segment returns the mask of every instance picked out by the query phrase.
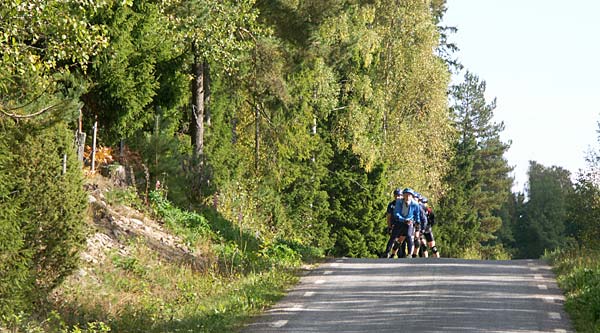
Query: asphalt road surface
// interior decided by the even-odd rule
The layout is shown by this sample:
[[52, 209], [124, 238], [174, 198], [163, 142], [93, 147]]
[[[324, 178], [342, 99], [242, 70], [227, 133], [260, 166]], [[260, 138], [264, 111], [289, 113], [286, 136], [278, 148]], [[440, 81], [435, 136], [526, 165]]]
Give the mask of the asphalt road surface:
[[326, 263], [308, 272], [283, 300], [244, 328], [243, 333], [264, 332], [439, 332], [548, 333], [575, 332], [563, 308], [564, 297], [558, 288], [551, 267], [541, 260], [486, 261], [453, 259], [420, 259], [341, 259]]

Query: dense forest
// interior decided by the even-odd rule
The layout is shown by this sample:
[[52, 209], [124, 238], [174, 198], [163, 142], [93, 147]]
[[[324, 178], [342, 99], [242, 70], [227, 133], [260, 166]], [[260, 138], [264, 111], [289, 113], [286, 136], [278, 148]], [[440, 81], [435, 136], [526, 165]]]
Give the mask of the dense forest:
[[[448, 41], [455, 28], [444, 26], [445, 0], [305, 0], [103, 0], [7, 0], [0, 7], [0, 312], [29, 311], [77, 268], [77, 254], [85, 243], [86, 194], [83, 185], [91, 163], [87, 152], [83, 162], [78, 159], [78, 144], [92, 146], [93, 131], [97, 132], [96, 146], [111, 150], [115, 163], [130, 169], [141, 198], [159, 182], [169, 201], [179, 208], [193, 210], [208, 217], [217, 214], [261, 241], [290, 244], [333, 256], [379, 257], [387, 240], [385, 210], [395, 188], [412, 187], [428, 198], [436, 214], [435, 233], [442, 256], [492, 259], [537, 258], [546, 251], [581, 244], [597, 247], [600, 229], [600, 152], [590, 151], [588, 167], [573, 179], [568, 170], [531, 161], [525, 193], [512, 193], [511, 168], [504, 156], [511, 144], [499, 139], [505, 125], [493, 121], [496, 100], [485, 100], [486, 83], [455, 57], [456, 46]], [[463, 78], [452, 86], [451, 75]]]

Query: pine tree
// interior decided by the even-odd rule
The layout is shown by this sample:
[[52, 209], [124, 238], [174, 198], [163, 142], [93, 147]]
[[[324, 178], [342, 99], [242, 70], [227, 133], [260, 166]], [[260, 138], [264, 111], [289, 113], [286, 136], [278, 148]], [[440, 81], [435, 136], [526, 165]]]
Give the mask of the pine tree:
[[26, 251], [20, 223], [18, 219], [19, 210], [22, 205], [22, 198], [15, 190], [17, 181], [16, 176], [15, 161], [16, 157], [11, 147], [18, 143], [14, 140], [15, 128], [12, 121], [0, 118], [0, 241], [0, 313], [5, 315], [16, 314], [28, 308], [28, 303], [25, 297], [29, 289], [25, 288], [29, 280], [28, 269], [31, 264], [31, 251]]
[[0, 277], [0, 309], [8, 309], [5, 314], [31, 310], [32, 306], [41, 303], [50, 292], [55, 287], [75, 269], [79, 259], [79, 251], [84, 244], [86, 228], [84, 219], [87, 203], [83, 186], [81, 170], [73, 144], [73, 136], [62, 121], [32, 121], [22, 122], [17, 125], [6, 119], [0, 119], [0, 125], [3, 129], [0, 139], [0, 145], [7, 145], [0, 158], [3, 171], [0, 177], [1, 202], [0, 225], [2, 229], [2, 273]]
[[[187, 79], [175, 68], [165, 65], [171, 62], [176, 62], [182, 51], [178, 49], [173, 34], [169, 29], [168, 22], [161, 7], [153, 1], [136, 0], [129, 6], [120, 6], [115, 4], [95, 14], [94, 20], [107, 27], [110, 40], [109, 46], [94, 58], [90, 70], [89, 77], [94, 83], [87, 93], [83, 96], [86, 127], [91, 128], [94, 121], [98, 121], [102, 140], [109, 145], [117, 143], [121, 139], [132, 138], [140, 129], [147, 128], [152, 130], [156, 107], [178, 106], [182, 93], [182, 89], [187, 89]], [[162, 90], [163, 94], [160, 98], [166, 103], [156, 103], [157, 93]], [[180, 84], [174, 83], [178, 80], [182, 80]]]
[[385, 168], [381, 166], [375, 166], [369, 173], [359, 166], [358, 156], [348, 151], [343, 151], [335, 156], [329, 167], [334, 171], [327, 180], [327, 190], [330, 195], [329, 199], [331, 212], [328, 219], [335, 242], [334, 249], [334, 254], [338, 256], [363, 257], [377, 257], [387, 239], [384, 233], [387, 225], [383, 214], [386, 200]]
[[450, 189], [442, 200], [439, 217], [442, 227], [441, 243], [447, 248], [446, 253], [451, 256], [461, 256], [467, 251], [474, 251], [476, 255], [481, 255], [481, 245], [495, 238], [494, 234], [501, 226], [502, 221], [498, 214], [500, 209], [507, 199], [512, 181], [508, 174], [512, 170], [503, 156], [510, 146], [500, 141], [499, 134], [504, 128], [502, 123], [496, 123], [492, 121], [495, 100], [488, 104], [485, 99], [485, 81], [480, 82], [478, 77], [467, 71], [463, 83], [451, 88], [451, 96], [453, 103], [451, 109], [458, 135], [455, 144], [455, 154], [451, 170], [446, 179]]
[[[20, 143], [15, 149], [17, 170], [15, 174], [18, 180], [15, 188], [22, 204], [17, 218], [24, 243], [24, 250], [32, 252], [32, 260], [29, 270], [32, 286], [30, 300], [37, 301], [43, 298], [76, 268], [79, 258], [79, 251], [85, 243], [86, 225], [84, 218], [87, 206], [87, 198], [83, 188], [83, 179], [80, 164], [77, 158], [73, 143], [73, 136], [62, 121], [49, 126], [45, 125], [26, 124], [21, 127], [17, 137]], [[63, 161], [66, 156], [66, 169], [63, 169]]]

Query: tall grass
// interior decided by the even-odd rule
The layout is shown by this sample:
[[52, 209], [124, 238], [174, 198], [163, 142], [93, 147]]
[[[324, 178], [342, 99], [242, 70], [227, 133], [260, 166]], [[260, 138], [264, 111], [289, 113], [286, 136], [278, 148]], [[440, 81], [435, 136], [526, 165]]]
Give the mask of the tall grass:
[[572, 320], [577, 332], [588, 333], [595, 333], [600, 332], [600, 250], [594, 250], [587, 248], [572, 247], [568, 250], [556, 251], [546, 255], [546, 258], [552, 262], [556, 272], [559, 285], [565, 293], [566, 300], [565, 307]]

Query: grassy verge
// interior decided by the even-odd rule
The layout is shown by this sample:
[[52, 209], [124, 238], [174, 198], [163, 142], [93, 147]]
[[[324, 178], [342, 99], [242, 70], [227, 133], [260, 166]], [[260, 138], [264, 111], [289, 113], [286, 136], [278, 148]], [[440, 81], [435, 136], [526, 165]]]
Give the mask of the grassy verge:
[[[179, 260], [168, 260], [142, 239], [133, 239], [120, 248], [107, 251], [104, 259], [96, 263], [87, 263], [80, 267], [79, 271], [63, 283], [45, 309], [41, 309], [33, 316], [3, 318], [2, 322], [8, 323], [10, 330], [0, 327], [0, 332], [49, 332], [72, 333], [131, 332], [236, 332], [254, 315], [259, 313], [282, 297], [286, 289], [298, 281], [297, 272], [304, 258], [320, 255], [318, 251], [292, 243], [274, 240], [259, 240], [241, 232], [229, 232], [237, 239], [230, 239], [223, 225], [215, 226], [216, 216], [205, 217], [194, 212], [183, 211], [158, 196], [154, 202], [153, 214], [170, 230], [188, 243], [205, 263], [200, 269], [195, 265]], [[222, 219], [219, 224], [227, 224]]]
[[90, 322], [101, 322], [110, 327], [112, 332], [234, 332], [252, 315], [257, 313], [281, 297], [286, 287], [297, 281], [292, 269], [257, 271], [246, 274], [235, 273], [231, 275], [219, 273], [216, 268], [206, 272], [195, 272], [189, 267], [162, 261], [152, 255], [151, 250], [140, 244], [136, 244], [130, 255], [112, 254], [103, 267], [99, 268], [92, 275], [96, 280], [79, 281], [68, 289], [64, 289], [60, 298], [63, 303], [57, 307], [64, 321], [72, 325], [76, 323], [82, 326]]
[[554, 267], [559, 285], [565, 293], [566, 299], [565, 307], [571, 318], [577, 332], [588, 333], [600, 332], [600, 251], [581, 248], [566, 251], [556, 252], [546, 255]]

